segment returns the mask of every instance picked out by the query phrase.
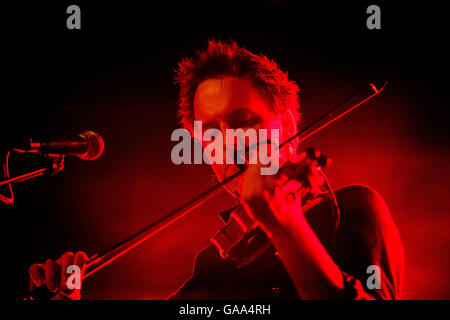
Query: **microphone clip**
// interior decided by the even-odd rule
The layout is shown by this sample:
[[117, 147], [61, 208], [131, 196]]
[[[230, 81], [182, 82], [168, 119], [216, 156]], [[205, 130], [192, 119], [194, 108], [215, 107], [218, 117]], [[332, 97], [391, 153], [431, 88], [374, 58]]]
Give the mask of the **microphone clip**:
[[64, 167], [65, 154], [50, 154], [46, 153], [42, 154], [47, 162], [48, 160], [46, 167], [24, 174], [11, 178], [10, 179], [9, 172], [9, 157], [11, 152], [8, 152], [5, 161], [4, 166], [4, 176], [7, 180], [0, 181], [0, 187], [5, 185], [9, 185], [9, 191], [10, 195], [9, 197], [2, 194], [0, 194], [0, 201], [7, 204], [12, 204], [14, 201], [13, 191], [12, 188], [12, 184], [17, 183], [31, 179], [39, 176], [46, 175], [53, 176], [58, 173], [62, 171]]
[[53, 176], [60, 172], [64, 169], [64, 165], [65, 155], [63, 154], [52, 154], [46, 153], [42, 155], [50, 162], [47, 166], [47, 171], [46, 173], [51, 176]]

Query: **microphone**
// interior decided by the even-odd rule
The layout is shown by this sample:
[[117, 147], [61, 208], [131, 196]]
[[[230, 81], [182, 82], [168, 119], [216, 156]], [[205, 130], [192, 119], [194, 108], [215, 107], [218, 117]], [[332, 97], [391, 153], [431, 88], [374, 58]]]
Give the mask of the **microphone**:
[[95, 160], [103, 153], [104, 147], [104, 141], [100, 135], [92, 131], [86, 131], [75, 137], [56, 137], [48, 139], [30, 139], [25, 152], [38, 152], [46, 154], [55, 154], [74, 155], [84, 160]]

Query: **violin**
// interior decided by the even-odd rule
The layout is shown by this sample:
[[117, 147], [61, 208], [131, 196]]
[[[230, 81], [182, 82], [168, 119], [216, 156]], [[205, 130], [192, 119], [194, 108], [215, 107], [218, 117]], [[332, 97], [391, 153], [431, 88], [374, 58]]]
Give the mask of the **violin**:
[[[237, 206], [231, 213], [226, 224], [212, 237], [211, 241], [218, 249], [223, 259], [231, 259], [238, 262], [238, 268], [247, 265], [272, 247], [270, 240], [252, 217], [246, 212], [242, 206]], [[240, 170], [149, 225], [103, 251], [90, 257], [87, 263], [83, 279], [85, 279], [158, 233], [171, 225], [224, 190], [225, 185], [245, 172], [247, 166], [241, 166]], [[313, 135], [354, 110], [382, 92], [387, 82], [377, 86], [372, 83], [368, 86], [363, 86], [313, 123], [280, 144], [280, 149], [296, 138], [299, 144]], [[304, 201], [301, 212], [306, 213], [318, 204], [323, 198], [318, 196], [324, 188], [327, 192], [331, 201], [336, 230], [339, 225], [340, 213], [334, 192], [322, 170], [327, 165], [327, 158], [323, 156], [317, 156], [314, 150], [308, 149], [305, 155], [311, 160], [312, 168], [317, 173], [316, 178], [321, 181], [318, 187], [312, 189], [312, 183], [301, 176], [301, 172], [295, 172], [295, 167], [290, 167], [291, 172], [286, 172], [290, 179], [301, 179], [305, 186], [298, 191]], [[48, 299], [57, 294], [47, 290], [45, 286], [39, 286], [22, 299]]]
[[[273, 246], [265, 233], [259, 226], [257, 222], [249, 215], [242, 205], [237, 205], [232, 211], [227, 218], [227, 222], [210, 240], [218, 249], [221, 257], [224, 259], [230, 259], [236, 262], [238, 268], [242, 268], [256, 259]], [[325, 187], [330, 199], [332, 206], [332, 212], [335, 223], [335, 230], [337, 230], [340, 220], [340, 213], [336, 198], [332, 189], [322, 170], [325, 167], [331, 163], [330, 159], [323, 155], [321, 155], [312, 148], [308, 148], [305, 153], [305, 158], [310, 164], [309, 172], [316, 173], [311, 176], [304, 175], [301, 165], [288, 166], [286, 165], [280, 168], [280, 173], [285, 174], [288, 178], [282, 183], [286, 184], [289, 180], [294, 179], [302, 182], [302, 187], [293, 193], [299, 193], [302, 200], [302, 213], [305, 214], [321, 202], [323, 198], [319, 196], [324, 193], [321, 188]]]

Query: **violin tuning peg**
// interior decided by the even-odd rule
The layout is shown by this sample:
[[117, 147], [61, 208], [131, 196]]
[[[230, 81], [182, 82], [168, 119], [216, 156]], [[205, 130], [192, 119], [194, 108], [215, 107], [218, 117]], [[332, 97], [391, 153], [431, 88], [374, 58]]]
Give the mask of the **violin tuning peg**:
[[330, 166], [332, 162], [332, 159], [324, 155], [323, 155], [318, 158], [318, 165], [323, 168]]
[[327, 157], [323, 155], [321, 156], [317, 159], [318, 163], [319, 166], [321, 167], [325, 167], [327, 162]]
[[315, 149], [310, 147], [311, 148], [307, 148], [306, 151], [306, 156], [309, 158], [314, 160], [316, 157], [316, 151]]

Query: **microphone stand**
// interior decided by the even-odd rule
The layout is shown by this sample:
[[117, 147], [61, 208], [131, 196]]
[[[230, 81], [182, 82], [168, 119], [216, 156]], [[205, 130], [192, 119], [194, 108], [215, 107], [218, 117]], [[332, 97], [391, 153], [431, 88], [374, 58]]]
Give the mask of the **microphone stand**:
[[46, 168], [41, 168], [43, 169], [36, 170], [19, 176], [5, 180], [4, 180], [0, 182], [0, 186], [7, 184], [11, 184], [20, 182], [28, 180], [45, 174], [48, 169]]
[[[46, 174], [48, 174], [52, 176], [59, 172], [63, 170], [64, 166], [64, 160], [65, 156], [58, 154], [44, 154], [50, 161], [49, 167], [43, 168], [27, 173], [11, 178], [9, 178], [8, 165], [9, 151], [5, 163], [5, 168], [7, 180], [0, 181], [0, 186], [16, 183], [28, 180]], [[13, 151], [22, 152], [18, 149], [14, 149]]]

